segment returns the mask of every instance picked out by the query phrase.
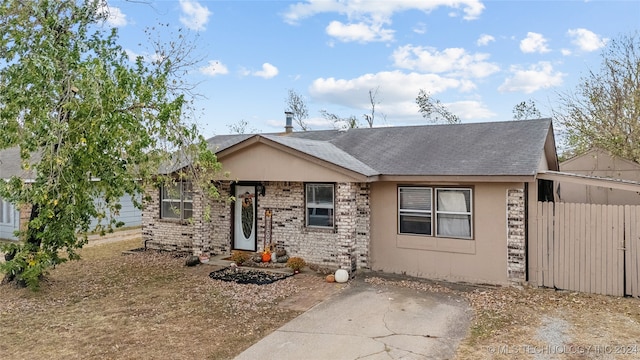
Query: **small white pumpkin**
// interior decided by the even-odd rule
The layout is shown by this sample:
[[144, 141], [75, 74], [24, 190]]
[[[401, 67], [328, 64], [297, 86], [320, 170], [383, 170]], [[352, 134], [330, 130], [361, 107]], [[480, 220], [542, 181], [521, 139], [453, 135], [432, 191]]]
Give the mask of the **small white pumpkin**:
[[339, 283], [344, 283], [348, 281], [349, 277], [349, 273], [344, 269], [338, 269], [335, 273], [335, 281]]

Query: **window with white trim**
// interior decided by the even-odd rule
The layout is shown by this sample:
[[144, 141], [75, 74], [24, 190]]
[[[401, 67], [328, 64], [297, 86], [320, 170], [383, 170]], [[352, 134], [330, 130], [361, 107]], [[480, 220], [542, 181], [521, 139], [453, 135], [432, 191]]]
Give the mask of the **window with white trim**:
[[306, 225], [312, 227], [320, 227], [333, 228], [334, 224], [334, 184], [307, 183], [305, 187], [306, 205]]
[[472, 239], [472, 188], [440, 188], [408, 186], [398, 188], [398, 230], [400, 234], [411, 234], [432, 236], [443, 237], [466, 239]]
[[164, 184], [161, 188], [161, 218], [166, 219], [185, 220], [190, 219], [193, 215], [193, 195], [192, 184], [189, 182], [177, 182], [172, 184]]

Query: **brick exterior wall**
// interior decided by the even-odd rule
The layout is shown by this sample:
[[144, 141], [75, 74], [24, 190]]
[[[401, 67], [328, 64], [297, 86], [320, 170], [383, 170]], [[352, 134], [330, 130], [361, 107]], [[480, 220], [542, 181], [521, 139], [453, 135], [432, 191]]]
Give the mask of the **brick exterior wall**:
[[[370, 214], [369, 198], [370, 192], [369, 184], [363, 183], [336, 183], [334, 208], [335, 218], [335, 225], [333, 229], [312, 228], [305, 226], [305, 202], [304, 184], [300, 182], [264, 182], [265, 196], [257, 196], [257, 243], [258, 251], [262, 251], [265, 238], [265, 210], [272, 210], [272, 240], [276, 245], [285, 249], [290, 256], [300, 256], [310, 263], [326, 267], [348, 269], [352, 274], [357, 268], [369, 268]], [[178, 251], [186, 251], [196, 254], [207, 251], [214, 255], [223, 254], [230, 254], [232, 246], [233, 205], [227, 201], [231, 190], [230, 184], [227, 182], [217, 185], [221, 196], [219, 200], [209, 201], [211, 212], [211, 218], [208, 222], [204, 217], [205, 206], [200, 196], [194, 196], [194, 220], [188, 223], [160, 219], [159, 189], [151, 187], [146, 190], [151, 199], [145, 203], [142, 220], [143, 224], [142, 237], [148, 248]]]
[[212, 255], [230, 254], [231, 250], [232, 216], [232, 203], [228, 201], [230, 193], [230, 186], [229, 182], [215, 184], [217, 187], [220, 194], [220, 198], [212, 201], [211, 206], [211, 222], [209, 230], [210, 238], [210, 250]]
[[29, 221], [31, 216], [32, 206], [31, 204], [24, 204], [20, 207], [19, 212], [19, 230], [23, 232], [27, 231]]
[[[158, 187], [150, 185], [144, 190], [149, 199], [143, 199], [142, 224], [142, 241], [144, 247], [152, 249], [193, 253], [197, 254], [203, 250], [194, 248], [194, 233], [196, 228], [195, 224], [183, 221], [164, 219], [160, 219], [160, 191]], [[199, 200], [201, 196], [194, 196], [193, 201], [194, 222], [196, 214], [201, 215], [202, 211], [195, 210], [199, 207], [203, 207]]]
[[524, 283], [526, 280], [526, 263], [525, 240], [525, 203], [524, 190], [520, 189], [508, 189], [507, 194], [507, 252], [508, 260], [507, 264], [508, 280], [517, 283]]
[[356, 267], [359, 269], [370, 269], [369, 256], [370, 232], [370, 217], [371, 213], [370, 208], [370, 185], [367, 183], [358, 184], [357, 192], [358, 191], [356, 200], [357, 210], [356, 239]]

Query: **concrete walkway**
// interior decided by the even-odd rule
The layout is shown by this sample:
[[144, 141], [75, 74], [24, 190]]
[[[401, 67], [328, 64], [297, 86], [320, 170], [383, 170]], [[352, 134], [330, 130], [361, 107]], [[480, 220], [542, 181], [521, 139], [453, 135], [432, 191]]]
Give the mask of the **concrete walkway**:
[[363, 359], [369, 360], [386, 359], [451, 359], [461, 339], [465, 337], [472, 314], [468, 304], [461, 298], [448, 294], [427, 293], [399, 287], [375, 287], [365, 282], [361, 276], [351, 281], [350, 286], [309, 310], [264, 338], [238, 356], [236, 360], [273, 359], [320, 359], [344, 360]]

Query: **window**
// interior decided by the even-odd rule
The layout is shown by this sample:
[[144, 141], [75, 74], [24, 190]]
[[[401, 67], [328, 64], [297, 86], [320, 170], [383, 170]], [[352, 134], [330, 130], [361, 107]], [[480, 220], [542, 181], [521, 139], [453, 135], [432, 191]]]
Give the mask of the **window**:
[[334, 224], [334, 184], [306, 184], [306, 210], [307, 214], [306, 219], [306, 225], [308, 226], [333, 228]]
[[437, 225], [437, 236], [453, 237], [458, 238], [471, 238], [471, 189], [436, 189], [437, 199], [437, 207], [436, 211]]
[[432, 188], [410, 187], [401, 187], [399, 190], [399, 221], [400, 233], [418, 234], [427, 235], [432, 235], [432, 199]]
[[177, 183], [163, 185], [161, 189], [161, 218], [181, 220], [190, 219], [193, 214], [193, 207], [192, 186], [190, 182], [175, 182]]
[[[472, 239], [472, 202], [471, 189], [451, 188], [435, 188], [435, 200], [433, 196], [434, 189], [429, 187], [398, 187], [398, 194], [399, 234], [405, 234], [432, 235], [434, 227], [436, 236], [467, 239]], [[435, 216], [435, 222], [431, 221]]]

